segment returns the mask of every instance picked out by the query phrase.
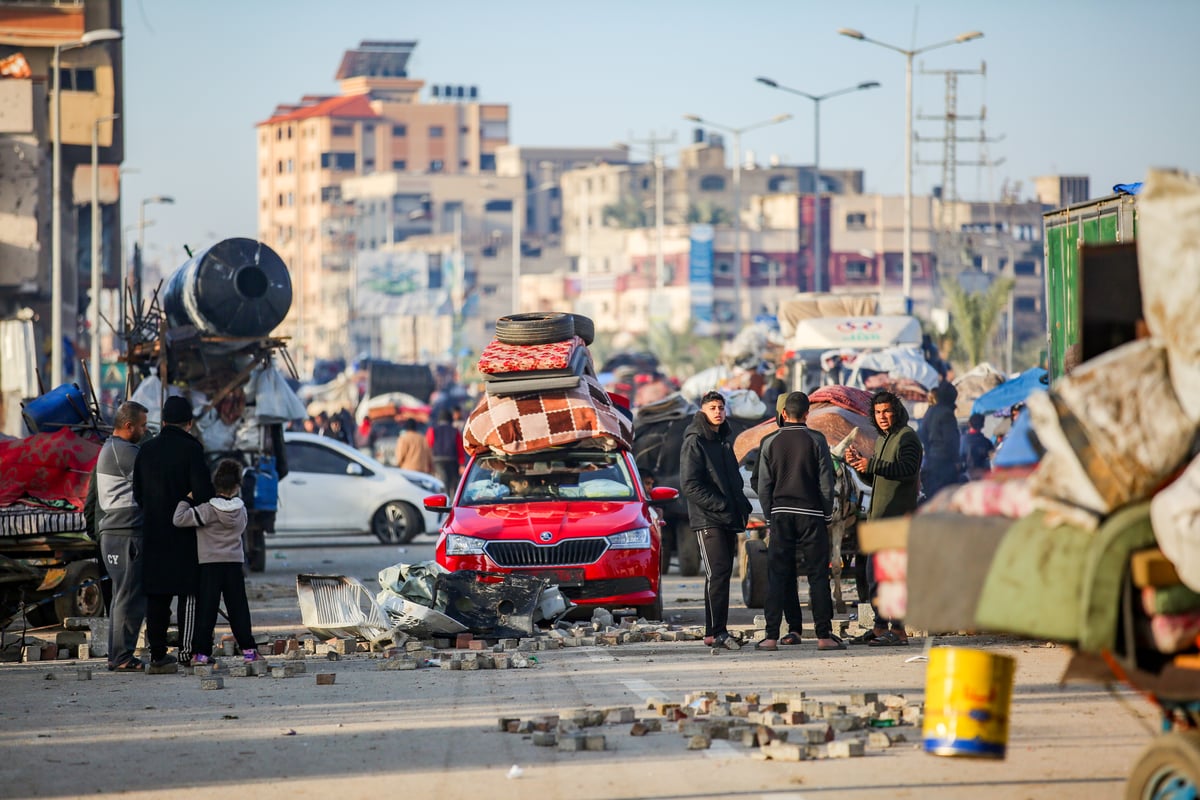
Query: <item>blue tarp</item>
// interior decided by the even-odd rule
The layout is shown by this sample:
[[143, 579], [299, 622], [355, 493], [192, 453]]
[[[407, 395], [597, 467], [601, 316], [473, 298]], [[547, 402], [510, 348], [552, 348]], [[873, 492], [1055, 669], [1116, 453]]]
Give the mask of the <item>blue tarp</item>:
[[998, 447], [993, 459], [993, 466], [998, 468], [1028, 466], [1039, 462], [1041, 455], [1031, 441], [1032, 428], [1029, 411], [1025, 410], [1020, 414], [1010, 430]]
[[1133, 183], [1127, 183], [1117, 184], [1113, 186], [1113, 192], [1116, 194], [1121, 194], [1136, 195], [1140, 193], [1143, 183], [1141, 182], [1135, 182]]
[[1024, 402], [1032, 391], [1045, 391], [1047, 387], [1046, 379], [1047, 371], [1040, 367], [1034, 367], [999, 385], [977, 398], [972, 407], [972, 413], [988, 414], [1006, 409], [1017, 403]]

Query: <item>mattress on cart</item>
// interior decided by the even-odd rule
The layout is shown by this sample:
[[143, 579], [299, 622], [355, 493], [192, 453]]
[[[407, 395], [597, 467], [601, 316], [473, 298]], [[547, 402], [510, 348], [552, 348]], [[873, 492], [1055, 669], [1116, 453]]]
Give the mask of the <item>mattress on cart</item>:
[[36, 536], [52, 534], [81, 532], [86, 530], [85, 516], [81, 511], [67, 510], [59, 510], [19, 503], [0, 507], [0, 538]]

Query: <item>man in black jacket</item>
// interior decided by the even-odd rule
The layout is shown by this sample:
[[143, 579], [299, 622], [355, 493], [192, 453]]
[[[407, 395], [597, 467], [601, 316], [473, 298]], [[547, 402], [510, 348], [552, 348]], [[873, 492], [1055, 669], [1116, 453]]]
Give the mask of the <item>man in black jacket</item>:
[[[802, 621], [797, 584], [796, 562], [798, 552], [802, 553], [806, 563], [811, 607], [819, 650], [839, 650], [845, 647], [832, 633], [832, 601], [830, 591], [830, 543], [827, 523], [833, 518], [834, 472], [828, 444], [823, 434], [809, 429], [805, 423], [810, 405], [808, 395], [793, 391], [786, 398], [783, 410], [783, 426], [760, 449], [757, 492], [770, 527], [768, 550], [768, 589], [765, 606], [766, 633], [755, 649], [776, 650], [778, 644], [800, 644]], [[789, 633], [780, 640], [778, 631], [785, 616], [789, 627]]]
[[685, 434], [681, 456], [681, 488], [688, 501], [690, 526], [698, 537], [705, 574], [705, 643], [735, 650], [741, 646], [728, 632], [729, 587], [738, 536], [744, 531], [751, 508], [743, 490], [743, 483], [732, 447], [732, 431], [726, 419], [725, 398], [720, 392], [710, 391], [703, 396], [700, 410]]
[[962, 468], [960, 462], [960, 436], [955, 411], [958, 394], [952, 383], [942, 381], [932, 392], [933, 402], [921, 422], [918, 433], [924, 452], [924, 461], [921, 471], [921, 488], [926, 498], [930, 499], [945, 487], [961, 482]]
[[[177, 504], [184, 499], [197, 504], [213, 499], [215, 493], [201, 443], [190, 434], [193, 422], [192, 404], [184, 397], [168, 397], [163, 406], [161, 433], [141, 446], [134, 468], [133, 485], [134, 496], [144, 513], [144, 563], [143, 584], [146, 597], [146, 630], [152, 668], [168, 667], [176, 662], [190, 663], [199, 574], [195, 528], [177, 528], [172, 521]], [[178, 598], [177, 617], [180, 636], [179, 659], [168, 655], [166, 638], [173, 598]]]

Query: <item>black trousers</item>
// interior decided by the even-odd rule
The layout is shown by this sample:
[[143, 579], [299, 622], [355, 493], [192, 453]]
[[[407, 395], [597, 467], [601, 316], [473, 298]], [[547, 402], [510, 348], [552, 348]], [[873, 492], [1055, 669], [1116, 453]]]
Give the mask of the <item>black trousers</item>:
[[695, 531], [699, 541], [702, 563], [705, 574], [705, 636], [714, 636], [727, 633], [730, 584], [735, 557], [738, 532], [717, 528], [704, 528]]
[[251, 620], [241, 563], [201, 563], [200, 568], [200, 587], [197, 599], [196, 627], [193, 642], [193, 653], [212, 656], [213, 636], [220, 602], [223, 596], [231, 629], [240, 649], [245, 653], [257, 648], [251, 629]]
[[445, 485], [445, 492], [452, 497], [456, 491], [460, 476], [460, 471], [457, 458], [442, 458], [434, 457], [434, 463], [437, 476]]
[[[166, 638], [171, 616], [171, 603], [177, 596], [168, 594], [146, 594], [146, 633], [152, 661], [161, 660], [166, 654], [167, 648]], [[196, 598], [191, 595], [178, 595], [177, 619], [179, 631], [179, 657], [181, 661], [189, 661], [192, 655], [191, 646], [195, 634]]]
[[782, 620], [786, 618], [789, 630], [799, 634], [802, 629], [802, 617], [797, 584], [797, 554], [803, 555], [810, 597], [810, 604], [817, 638], [829, 638], [832, 634], [832, 604], [829, 567], [830, 545], [828, 529], [822, 517], [785, 513], [772, 515], [770, 536], [768, 544], [768, 589], [765, 605], [765, 639], [778, 639]]
[[111, 580], [112, 588], [112, 598], [109, 608], [108, 664], [119, 665], [133, 658], [140, 630], [146, 615], [146, 600], [142, 590], [143, 550], [143, 539], [139, 529], [137, 536], [129, 532], [118, 533], [104, 532], [100, 538], [101, 556]]

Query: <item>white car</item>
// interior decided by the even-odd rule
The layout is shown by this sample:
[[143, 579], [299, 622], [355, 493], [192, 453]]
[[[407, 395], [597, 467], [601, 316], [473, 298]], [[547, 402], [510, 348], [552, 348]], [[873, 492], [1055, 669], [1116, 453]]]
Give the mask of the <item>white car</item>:
[[336, 439], [300, 432], [285, 432], [288, 475], [279, 482], [279, 502], [274, 531], [279, 534], [308, 533], [372, 533], [384, 544], [406, 543], [421, 533], [437, 533], [440, 515], [424, 508], [423, 501], [426, 496], [445, 493], [443, 482], [429, 474], [387, 466]]

